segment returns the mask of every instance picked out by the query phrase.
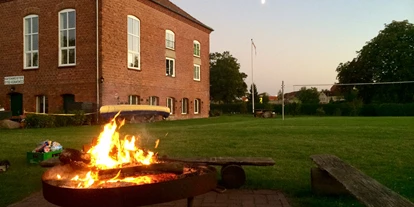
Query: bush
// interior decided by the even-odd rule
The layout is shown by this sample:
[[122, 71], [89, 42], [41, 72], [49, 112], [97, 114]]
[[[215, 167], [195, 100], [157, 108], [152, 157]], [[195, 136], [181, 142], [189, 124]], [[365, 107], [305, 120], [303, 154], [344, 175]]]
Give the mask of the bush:
[[28, 128], [42, 128], [61, 127], [75, 125], [82, 125], [88, 122], [89, 124], [92, 120], [92, 116], [86, 116], [84, 112], [82, 111], [74, 111], [72, 112], [76, 115], [72, 116], [69, 116], [41, 114], [27, 114], [25, 120], [24, 119], [25, 127]]
[[211, 117], [221, 116], [223, 112], [221, 110], [215, 109], [214, 110], [210, 110], [209, 115]]
[[325, 114], [325, 112], [323, 108], [321, 107], [319, 107], [316, 111], [316, 115], [320, 116], [324, 116]]
[[25, 126], [28, 128], [48, 128], [55, 127], [55, 117], [53, 116], [44, 115], [32, 114], [27, 114], [25, 120]]
[[[321, 115], [322, 110], [324, 111], [324, 115], [343, 116], [414, 116], [414, 103], [402, 104], [393, 103], [381, 104], [365, 104], [360, 100], [356, 99], [351, 102], [335, 102], [327, 104], [311, 104], [291, 103], [285, 104], [285, 114], [294, 115]], [[218, 116], [224, 113], [228, 114], [231, 113], [250, 113], [252, 108], [250, 103], [241, 103], [223, 104], [211, 104], [210, 112], [210, 116]], [[255, 104], [255, 109], [261, 109], [272, 110], [278, 114], [282, 113], [282, 104]]]
[[240, 113], [244, 113], [243, 114], [247, 113], [248, 109], [247, 110], [247, 105], [244, 101], [240, 106]]
[[72, 116], [72, 121], [73, 125], [79, 126], [77, 125], [83, 125], [85, 123], [86, 117], [84, 111], [72, 111], [69, 113], [74, 114], [76, 115]]
[[335, 108], [333, 114], [331, 115], [336, 116], [341, 116], [342, 114], [342, 112], [340, 108]]

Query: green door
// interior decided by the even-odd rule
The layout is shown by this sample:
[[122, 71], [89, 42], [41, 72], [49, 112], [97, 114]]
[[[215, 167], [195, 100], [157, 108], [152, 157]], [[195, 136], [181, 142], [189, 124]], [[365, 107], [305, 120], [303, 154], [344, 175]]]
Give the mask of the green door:
[[12, 93], [11, 95], [10, 93], [11, 106], [12, 116], [18, 116], [23, 114], [23, 95], [20, 93]]

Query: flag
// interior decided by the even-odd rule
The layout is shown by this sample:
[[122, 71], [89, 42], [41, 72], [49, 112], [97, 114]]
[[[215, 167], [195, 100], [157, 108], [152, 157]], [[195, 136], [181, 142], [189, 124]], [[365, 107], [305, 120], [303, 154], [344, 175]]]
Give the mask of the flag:
[[255, 55], [257, 55], [256, 48], [255, 43], [254, 45], [253, 39], [251, 39], [252, 45], [253, 46], [255, 51]]

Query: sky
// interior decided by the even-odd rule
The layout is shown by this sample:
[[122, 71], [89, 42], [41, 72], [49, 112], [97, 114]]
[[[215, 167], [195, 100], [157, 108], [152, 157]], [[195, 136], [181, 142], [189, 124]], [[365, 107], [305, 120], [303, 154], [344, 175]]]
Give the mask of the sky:
[[[301, 89], [299, 85], [322, 84], [332, 84], [336, 82], [336, 68], [342, 62], [349, 61], [356, 57], [356, 51], [360, 50], [367, 42], [373, 38], [390, 23], [394, 20], [398, 21], [407, 20], [414, 24], [414, 0], [275, 0], [267, 0], [263, 5], [260, 0], [170, 0], [175, 4], [203, 23], [214, 29], [210, 36], [210, 52], [220, 52], [228, 51], [237, 59], [241, 66], [240, 71], [248, 75], [245, 81], [249, 87], [252, 82], [252, 72], [253, 70], [253, 80], [257, 87], [259, 93], [266, 92], [272, 95], [276, 95], [280, 89], [283, 81], [285, 85], [285, 91], [289, 92]], [[257, 53], [253, 57], [253, 68], [252, 70], [251, 46], [251, 39], [253, 39]], [[331, 88], [325, 86], [318, 89]]]

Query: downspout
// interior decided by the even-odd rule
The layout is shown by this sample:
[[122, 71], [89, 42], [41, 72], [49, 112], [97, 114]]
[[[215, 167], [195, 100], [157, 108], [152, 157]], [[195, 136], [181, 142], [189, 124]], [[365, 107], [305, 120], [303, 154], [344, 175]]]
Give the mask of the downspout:
[[99, 117], [100, 99], [100, 88], [99, 83], [100, 85], [99, 68], [99, 0], [96, 0], [96, 78], [97, 102], [96, 118], [96, 122], [99, 123]]

